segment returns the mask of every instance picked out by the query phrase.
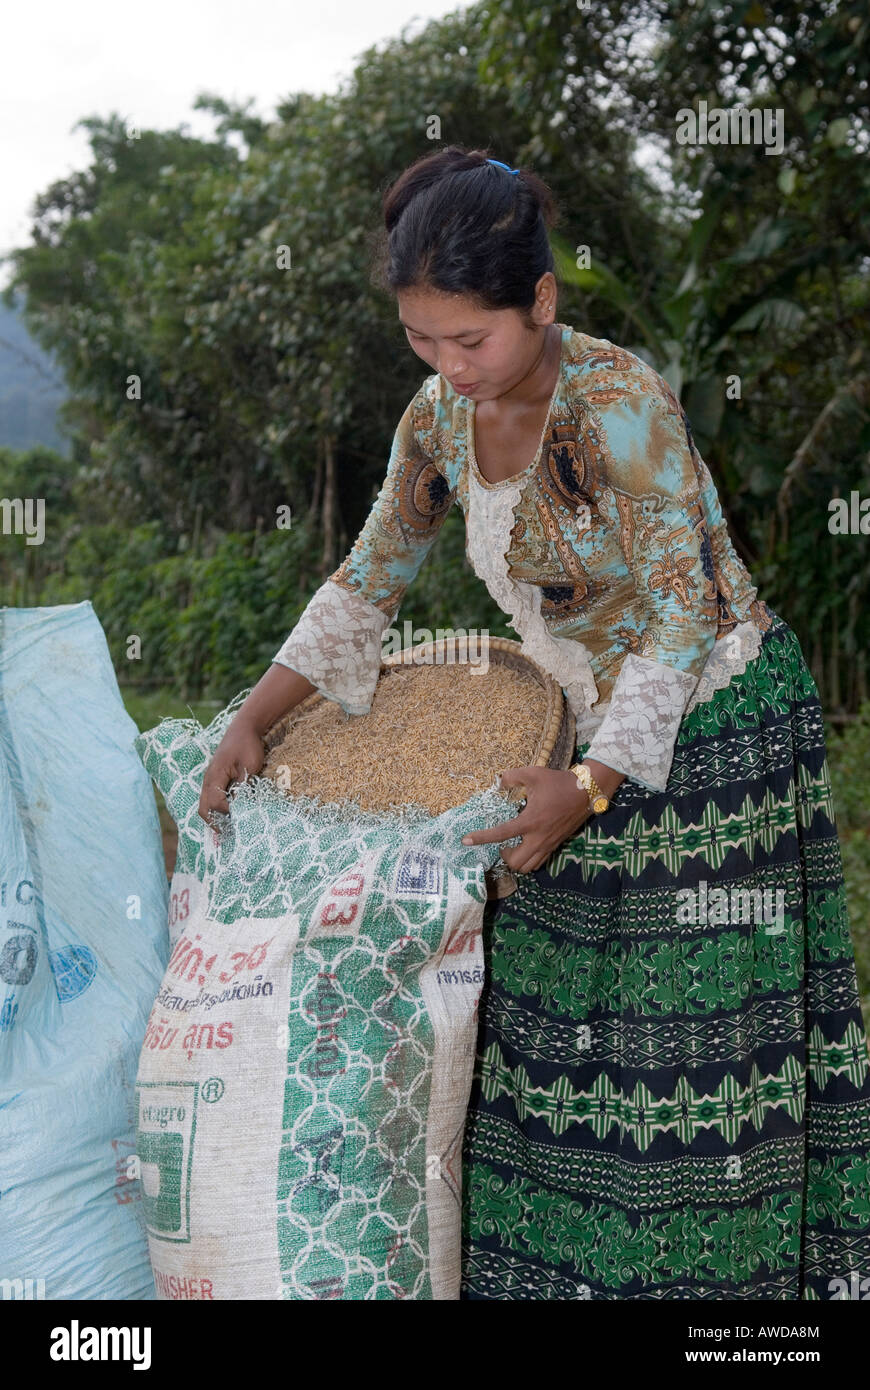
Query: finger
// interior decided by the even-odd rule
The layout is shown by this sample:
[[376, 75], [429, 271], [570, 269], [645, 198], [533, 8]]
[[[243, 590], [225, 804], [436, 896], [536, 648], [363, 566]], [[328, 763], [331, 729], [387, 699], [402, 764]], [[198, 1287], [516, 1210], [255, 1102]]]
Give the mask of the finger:
[[528, 835], [521, 845], [502, 852], [502, 858], [512, 871], [520, 873], [527, 873], [541, 867], [549, 858], [552, 851], [533, 842], [529, 843]]
[[541, 769], [531, 766], [508, 768], [500, 774], [500, 786], [515, 786], [529, 783]]
[[522, 847], [518, 846], [501, 851], [501, 858], [505, 865], [512, 870], [516, 872], [521, 861], [522, 853]]
[[490, 829], [471, 832], [468, 837], [463, 837], [462, 843], [494, 843], [517, 836], [521, 836], [537, 829], [538, 825], [538, 817], [536, 811], [526, 805], [512, 819]]
[[225, 795], [221, 792], [214, 792], [201, 803], [199, 807], [199, 815], [209, 823], [213, 813], [218, 813], [229, 814], [229, 804]]
[[207, 824], [212, 834], [213, 839], [212, 842], [215, 845], [219, 844], [223, 827], [220, 822], [222, 818], [217, 810], [213, 809], [209, 813], [207, 820]]
[[522, 860], [517, 864], [510, 866], [513, 872], [519, 874], [527, 874], [540, 867], [539, 862], [532, 860]]
[[229, 814], [229, 804], [225, 789], [218, 783], [212, 783], [204, 787], [200, 803], [199, 812], [203, 819], [209, 822], [211, 814], [216, 811]]
[[494, 843], [511, 838], [515, 835], [522, 833], [525, 824], [522, 820], [522, 813], [521, 815], [488, 830], [475, 831], [463, 836], [461, 841], [463, 845], [470, 845]]

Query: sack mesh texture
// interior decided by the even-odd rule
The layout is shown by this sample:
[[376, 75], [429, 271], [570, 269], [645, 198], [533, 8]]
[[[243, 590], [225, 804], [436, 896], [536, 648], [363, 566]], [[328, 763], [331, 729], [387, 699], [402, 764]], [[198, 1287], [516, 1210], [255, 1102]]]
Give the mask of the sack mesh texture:
[[268, 778], [255, 777], [237, 786], [216, 836], [197, 813], [203, 770], [246, 691], [204, 729], [196, 720], [165, 720], [136, 743], [179, 828], [179, 848], [169, 907], [173, 953], [149, 1022], [139, 1068], [139, 1137], [146, 1215], [158, 1296], [171, 1298], [448, 1299], [458, 1298], [462, 1134], [472, 1075], [483, 964], [480, 932], [486, 895], [485, 870], [498, 861], [500, 845], [462, 846], [461, 836], [516, 815], [516, 804], [494, 786], [435, 818], [413, 805], [373, 815], [354, 804], [288, 796]]

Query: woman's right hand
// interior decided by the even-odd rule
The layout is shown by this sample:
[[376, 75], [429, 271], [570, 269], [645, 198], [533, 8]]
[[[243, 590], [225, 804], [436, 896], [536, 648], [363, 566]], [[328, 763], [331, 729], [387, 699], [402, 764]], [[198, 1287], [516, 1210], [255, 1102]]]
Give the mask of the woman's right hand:
[[229, 812], [227, 792], [231, 783], [243, 781], [245, 777], [259, 773], [265, 761], [265, 749], [262, 738], [248, 720], [235, 716], [206, 769], [204, 776], [198, 810], [201, 817], [210, 825], [212, 812]]

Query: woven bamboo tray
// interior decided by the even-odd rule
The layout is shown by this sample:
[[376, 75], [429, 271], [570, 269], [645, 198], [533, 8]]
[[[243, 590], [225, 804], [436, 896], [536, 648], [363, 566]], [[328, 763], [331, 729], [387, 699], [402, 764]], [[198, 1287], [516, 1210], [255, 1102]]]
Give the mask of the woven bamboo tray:
[[[528, 765], [565, 769], [573, 762], [575, 753], [575, 720], [558, 683], [535, 662], [524, 654], [518, 641], [500, 638], [487, 638], [488, 662], [516, 669], [533, 678], [545, 692], [546, 702], [540, 735], [533, 755], [528, 760]], [[459, 671], [469, 664], [458, 659], [462, 639], [454, 637], [422, 643], [386, 658], [381, 664], [379, 680], [388, 679], [391, 672], [401, 666], [437, 664], [454, 664]], [[283, 741], [296, 718], [326, 697], [314, 691], [270, 729], [264, 739], [267, 754]], [[516, 888], [515, 876], [503, 872], [497, 876], [488, 871], [486, 877], [488, 898], [504, 897]], [[505, 788], [506, 794], [516, 801], [523, 796], [525, 788]], [[480, 680], [482, 676], [469, 674], [469, 678]]]

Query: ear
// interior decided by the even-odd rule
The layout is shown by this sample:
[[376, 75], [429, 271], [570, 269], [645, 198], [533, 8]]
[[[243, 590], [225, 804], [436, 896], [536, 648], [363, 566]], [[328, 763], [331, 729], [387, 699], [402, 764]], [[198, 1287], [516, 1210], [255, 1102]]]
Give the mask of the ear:
[[535, 288], [535, 302], [531, 312], [533, 320], [537, 326], [545, 327], [555, 322], [557, 307], [557, 286], [555, 277], [551, 271], [546, 271], [540, 276]]

